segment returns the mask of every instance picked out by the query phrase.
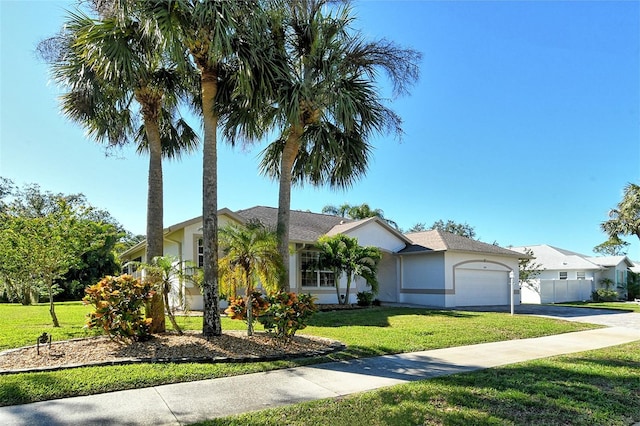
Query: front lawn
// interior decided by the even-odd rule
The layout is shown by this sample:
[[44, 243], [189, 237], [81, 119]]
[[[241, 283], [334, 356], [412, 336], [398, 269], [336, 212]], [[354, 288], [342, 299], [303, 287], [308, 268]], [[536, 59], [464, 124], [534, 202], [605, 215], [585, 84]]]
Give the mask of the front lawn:
[[488, 425], [629, 425], [640, 420], [640, 341], [629, 344], [576, 354], [543, 359], [475, 372], [441, 377], [349, 396], [342, 398], [321, 400], [198, 423], [199, 426], [240, 425], [328, 425]]
[[640, 303], [634, 302], [590, 302], [592, 301], [583, 302], [572, 302], [557, 304], [557, 306], [567, 306], [578, 307], [593, 308], [608, 309], [621, 310], [631, 312], [636, 312], [640, 313]]
[[[240, 364], [227, 363], [215, 364], [150, 364], [79, 368], [54, 372], [30, 373], [0, 376], [0, 405], [10, 405], [73, 396], [242, 374], [343, 359], [440, 348], [513, 339], [535, 337], [591, 329], [599, 326], [535, 317], [492, 313], [400, 308], [373, 308], [349, 311], [321, 312], [312, 317], [310, 326], [300, 332], [342, 341], [348, 348], [344, 351], [330, 356], [284, 361]], [[87, 308], [78, 303], [57, 305], [58, 315], [63, 325], [60, 329], [47, 328], [47, 306], [22, 307], [17, 305], [0, 305], [0, 335], [6, 348], [35, 343], [35, 338], [44, 331], [52, 332], [55, 340], [67, 335], [82, 336], [83, 310]], [[180, 318], [186, 329], [201, 329], [202, 317]], [[244, 323], [223, 318], [223, 329], [245, 328]], [[8, 312], [22, 320], [4, 321]]]

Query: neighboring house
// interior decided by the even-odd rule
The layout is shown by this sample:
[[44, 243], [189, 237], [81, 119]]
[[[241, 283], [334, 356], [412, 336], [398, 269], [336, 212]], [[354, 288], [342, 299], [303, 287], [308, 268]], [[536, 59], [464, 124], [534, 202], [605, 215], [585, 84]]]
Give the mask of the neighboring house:
[[592, 257], [548, 245], [536, 245], [532, 246], [513, 247], [509, 249], [523, 253], [529, 248], [533, 253], [535, 263], [540, 265], [541, 272], [537, 278], [528, 283], [521, 283], [521, 295], [523, 303], [557, 303], [582, 300], [589, 300], [593, 291], [600, 288], [607, 288], [618, 291], [621, 297], [625, 296], [628, 271], [634, 264], [625, 256]]
[[[313, 245], [321, 235], [343, 234], [357, 238], [360, 245], [379, 247], [383, 254], [378, 270], [379, 291], [377, 298], [383, 302], [449, 307], [480, 305], [503, 305], [520, 303], [520, 292], [517, 284], [518, 260], [524, 256], [520, 253], [445, 232], [435, 230], [404, 235], [376, 216], [359, 221], [328, 215], [292, 210], [290, 222], [290, 285], [293, 292], [310, 293], [317, 297], [319, 303], [337, 303], [335, 285], [346, 286], [345, 277], [335, 277], [331, 271], [318, 269], [313, 266], [318, 254]], [[166, 228], [164, 234], [164, 253], [203, 266], [202, 219], [198, 217]], [[267, 226], [276, 228], [277, 208], [258, 206], [234, 212], [225, 208], [218, 212], [218, 223], [221, 228], [229, 223], [244, 223], [255, 218]], [[125, 252], [121, 257], [122, 263], [145, 260], [145, 241]], [[198, 288], [186, 282], [185, 291], [189, 298], [191, 309], [202, 309], [202, 297]], [[355, 303], [357, 292], [370, 289], [363, 280], [358, 278], [352, 286], [350, 303]]]

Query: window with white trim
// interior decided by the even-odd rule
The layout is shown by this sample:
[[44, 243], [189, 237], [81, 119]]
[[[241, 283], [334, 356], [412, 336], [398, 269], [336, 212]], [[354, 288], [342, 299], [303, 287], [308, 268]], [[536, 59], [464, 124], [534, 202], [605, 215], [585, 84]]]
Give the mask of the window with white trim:
[[301, 283], [302, 287], [335, 287], [335, 279], [333, 271], [324, 269], [318, 264], [319, 254], [317, 251], [300, 251], [301, 273]]
[[559, 279], [562, 280], [567, 280], [568, 278], [568, 273], [566, 271], [563, 271], [559, 272]]
[[578, 271], [576, 274], [577, 281], [578, 280], [585, 280], [586, 278], [586, 273], [583, 271]]

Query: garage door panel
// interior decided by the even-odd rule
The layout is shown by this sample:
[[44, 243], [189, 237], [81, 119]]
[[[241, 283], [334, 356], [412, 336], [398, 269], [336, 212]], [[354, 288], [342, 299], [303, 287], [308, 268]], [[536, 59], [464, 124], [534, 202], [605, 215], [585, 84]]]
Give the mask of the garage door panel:
[[510, 285], [509, 280], [509, 273], [505, 271], [491, 271], [475, 269], [464, 269], [460, 268], [455, 270], [455, 283], [456, 305], [461, 306], [503, 305], [509, 304], [510, 299], [509, 296]]

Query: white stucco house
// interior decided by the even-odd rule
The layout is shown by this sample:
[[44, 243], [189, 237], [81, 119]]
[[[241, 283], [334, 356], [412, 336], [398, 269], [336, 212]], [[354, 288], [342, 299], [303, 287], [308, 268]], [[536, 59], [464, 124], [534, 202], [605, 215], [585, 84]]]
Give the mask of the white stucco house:
[[530, 246], [513, 247], [509, 249], [523, 253], [529, 248], [533, 253], [535, 263], [540, 265], [541, 272], [537, 278], [529, 283], [521, 283], [521, 297], [523, 303], [558, 303], [572, 301], [589, 300], [593, 291], [600, 288], [609, 288], [617, 291], [621, 297], [625, 296], [628, 271], [634, 264], [625, 256], [608, 256], [598, 257], [588, 256], [548, 245], [534, 245]]
[[[317, 255], [313, 247], [319, 236], [341, 233], [356, 238], [361, 246], [377, 246], [384, 253], [378, 270], [379, 291], [377, 298], [382, 302], [411, 304], [440, 307], [487, 305], [504, 305], [520, 303], [520, 291], [517, 284], [518, 272], [518, 259], [524, 257], [521, 253], [437, 230], [408, 234], [404, 235], [377, 217], [360, 220], [352, 220], [335, 216], [292, 210], [290, 222], [290, 285], [293, 292], [311, 293], [318, 299], [318, 303], [337, 303], [335, 285], [346, 286], [345, 277], [334, 277], [331, 271], [313, 269], [311, 260]], [[164, 231], [164, 254], [191, 261], [200, 266], [203, 262], [202, 239], [202, 217], [197, 217], [168, 227]], [[225, 208], [218, 211], [218, 222], [220, 227], [230, 223], [240, 224], [257, 219], [267, 226], [276, 228], [277, 208], [258, 206], [235, 212]], [[124, 265], [130, 261], [145, 261], [145, 241], [124, 252], [121, 258]], [[198, 289], [184, 283], [192, 310], [202, 309], [202, 297]], [[369, 289], [364, 280], [357, 280], [352, 288], [350, 304], [356, 302], [355, 293]]]

